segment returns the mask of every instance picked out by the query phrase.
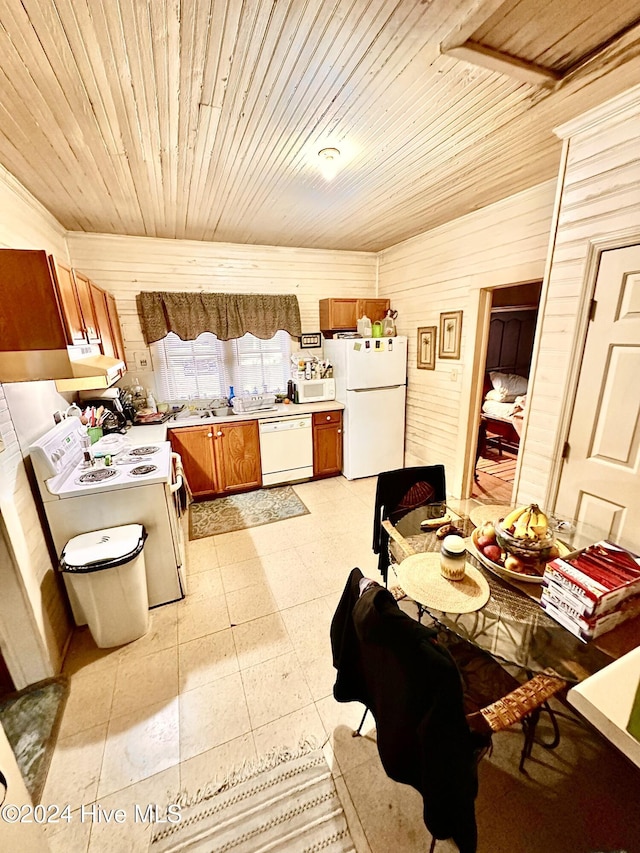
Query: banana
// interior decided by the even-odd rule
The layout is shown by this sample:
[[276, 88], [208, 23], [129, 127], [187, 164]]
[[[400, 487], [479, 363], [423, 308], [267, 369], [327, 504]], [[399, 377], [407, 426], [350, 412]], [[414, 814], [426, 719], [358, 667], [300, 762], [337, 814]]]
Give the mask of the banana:
[[547, 535], [548, 529], [548, 519], [544, 512], [542, 512], [537, 504], [529, 504], [529, 505], [518, 507], [507, 514], [501, 524], [504, 529], [508, 530], [513, 526], [513, 537], [520, 539], [542, 539]]
[[529, 506], [522, 506], [513, 510], [506, 515], [501, 525], [507, 530], [512, 526], [516, 524], [520, 518], [529, 508]]
[[517, 520], [513, 534], [514, 537], [520, 539], [525, 539], [530, 538], [529, 525], [532, 513], [528, 507], [523, 514]]
[[530, 526], [535, 538], [542, 539], [547, 535], [549, 525], [547, 516], [542, 511], [538, 510], [535, 521], [530, 522]]
[[444, 525], [452, 523], [452, 517], [448, 512], [442, 516], [435, 518], [429, 518], [421, 521], [420, 526], [423, 529], [438, 528]]
[[532, 504], [530, 507], [530, 515], [529, 520], [527, 526], [527, 538], [533, 539], [537, 538], [535, 531], [535, 529], [538, 524], [538, 519], [539, 513], [537, 505]]

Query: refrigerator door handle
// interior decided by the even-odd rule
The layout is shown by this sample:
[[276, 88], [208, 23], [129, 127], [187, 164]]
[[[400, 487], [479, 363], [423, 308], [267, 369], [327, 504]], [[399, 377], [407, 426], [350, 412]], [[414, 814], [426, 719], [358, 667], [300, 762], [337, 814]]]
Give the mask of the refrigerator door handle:
[[398, 384], [400, 385], [395, 385], [372, 387], [368, 388], [346, 389], [351, 390], [356, 393], [367, 393], [373, 391], [385, 391], [391, 389], [400, 387], [404, 387], [404, 384]]

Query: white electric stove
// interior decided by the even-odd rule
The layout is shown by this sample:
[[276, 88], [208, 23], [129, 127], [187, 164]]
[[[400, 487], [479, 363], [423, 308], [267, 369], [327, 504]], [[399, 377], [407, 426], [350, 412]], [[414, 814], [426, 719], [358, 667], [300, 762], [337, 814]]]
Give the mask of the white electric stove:
[[[83, 428], [78, 418], [67, 418], [50, 430], [31, 446], [30, 453], [34, 471], [56, 551], [60, 555], [65, 545], [73, 536], [105, 528], [135, 523], [143, 524], [148, 534], [145, 550], [149, 604], [155, 606], [183, 598], [186, 591], [184, 572], [184, 549], [177, 492], [182, 484], [182, 467], [180, 457], [172, 451], [169, 441], [142, 445], [126, 440], [115, 445], [108, 465], [105, 457], [96, 458], [91, 465], [84, 462], [82, 440]], [[66, 585], [76, 623], [83, 625], [86, 621], [71, 587]]]

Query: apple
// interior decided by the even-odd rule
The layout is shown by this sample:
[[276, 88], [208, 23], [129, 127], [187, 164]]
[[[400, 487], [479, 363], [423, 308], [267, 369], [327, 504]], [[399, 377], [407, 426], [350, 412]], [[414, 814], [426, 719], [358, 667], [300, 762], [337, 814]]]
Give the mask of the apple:
[[552, 545], [549, 549], [547, 558], [547, 561], [551, 561], [558, 558], [560, 555], [559, 549], [558, 549], [557, 545]]
[[510, 554], [506, 559], [504, 564], [505, 568], [511, 571], [519, 573], [523, 573], [524, 568], [524, 564], [519, 558], [514, 555]]
[[479, 536], [484, 537], [488, 539], [495, 543], [496, 537], [496, 533], [495, 528], [493, 523], [487, 520], [482, 526], [479, 533]]
[[483, 549], [483, 553], [487, 558], [493, 562], [497, 563], [501, 562], [502, 553], [501, 549], [498, 545], [494, 544], [487, 544]]
[[485, 548], [490, 546], [495, 545], [495, 538], [491, 538], [481, 534], [477, 539], [477, 544], [478, 548], [484, 552]]

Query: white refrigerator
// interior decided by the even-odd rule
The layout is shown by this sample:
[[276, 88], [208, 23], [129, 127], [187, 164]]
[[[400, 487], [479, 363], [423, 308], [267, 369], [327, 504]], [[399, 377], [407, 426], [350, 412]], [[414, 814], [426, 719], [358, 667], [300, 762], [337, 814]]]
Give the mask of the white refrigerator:
[[343, 472], [347, 480], [377, 475], [378, 473], [403, 467], [404, 457], [405, 410], [407, 357], [407, 338], [402, 335], [390, 338], [329, 339], [324, 342], [324, 356], [333, 365], [337, 400], [345, 405], [343, 422], [344, 430], [344, 461]]

